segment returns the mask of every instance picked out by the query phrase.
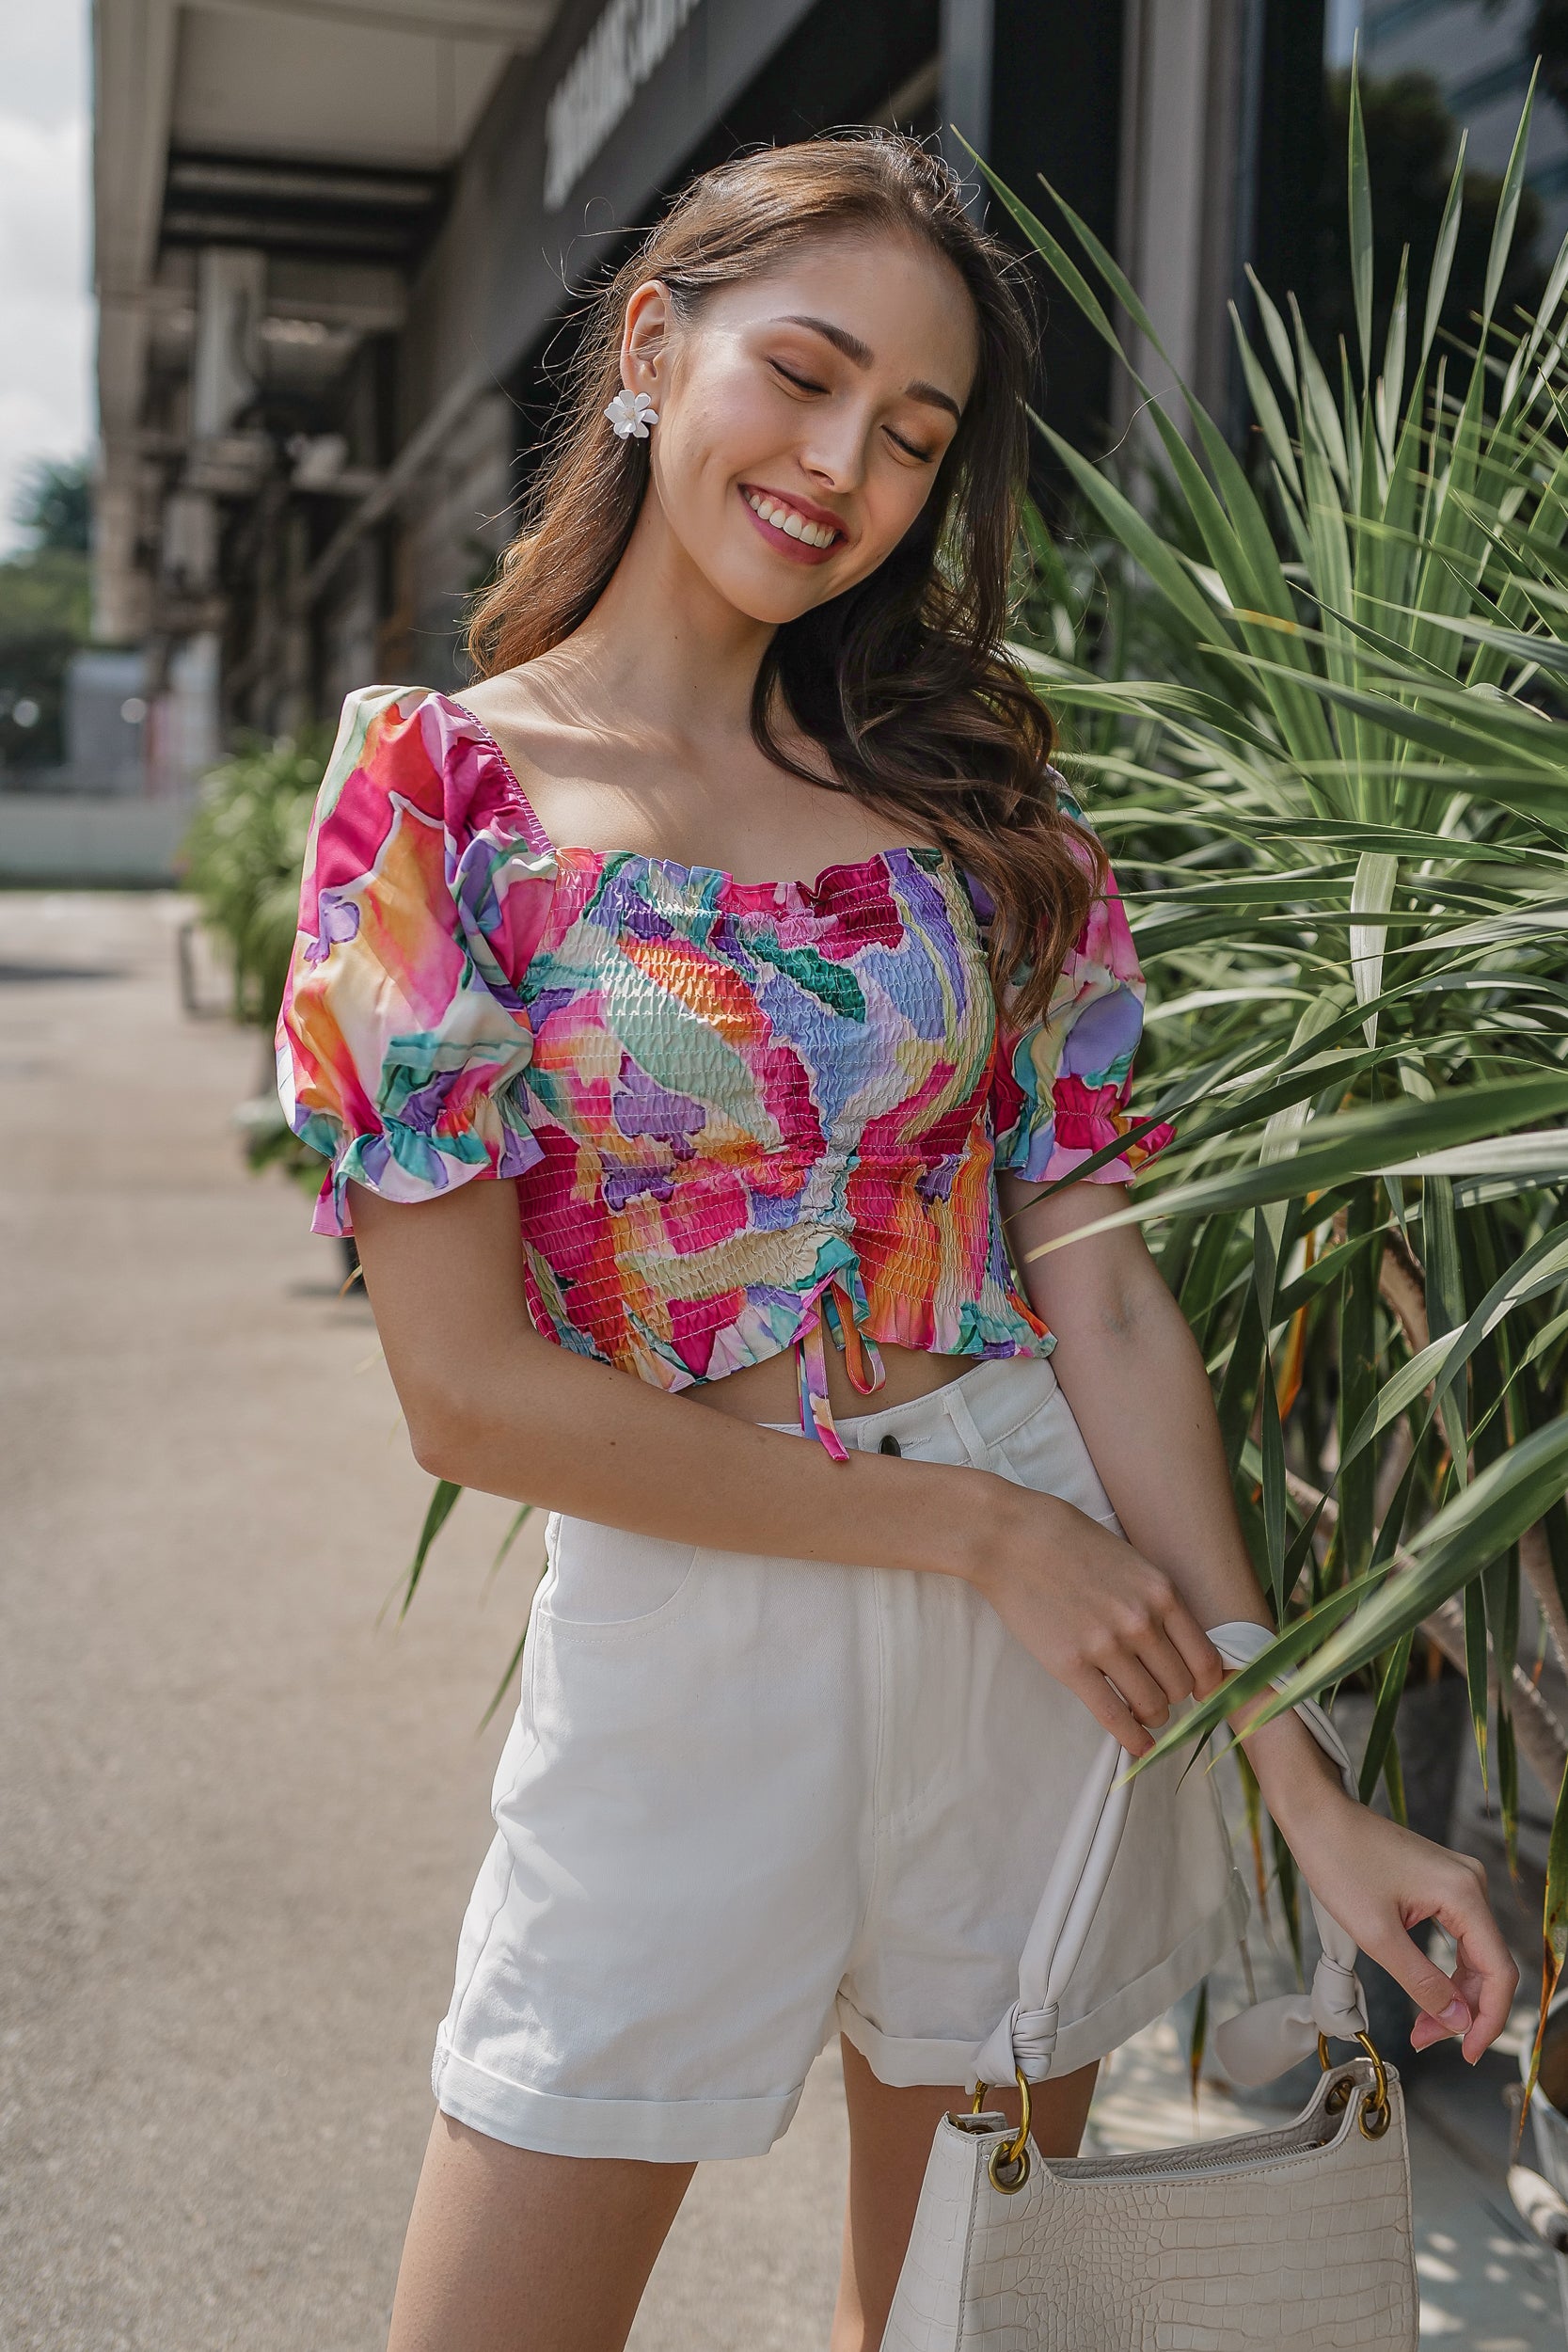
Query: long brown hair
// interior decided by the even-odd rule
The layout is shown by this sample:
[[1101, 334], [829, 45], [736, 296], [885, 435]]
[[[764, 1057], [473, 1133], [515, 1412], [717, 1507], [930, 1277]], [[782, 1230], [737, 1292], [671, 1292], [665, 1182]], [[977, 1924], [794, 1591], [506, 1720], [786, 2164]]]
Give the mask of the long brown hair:
[[759, 277], [810, 239], [832, 233], [895, 233], [922, 239], [957, 268], [974, 306], [980, 356], [970, 397], [920, 517], [879, 566], [854, 587], [776, 629], [758, 672], [751, 715], [755, 741], [783, 769], [822, 784], [781, 747], [773, 728], [779, 707], [829, 757], [833, 787], [918, 825], [978, 881], [996, 911], [989, 930], [992, 979], [1027, 1019], [1044, 1011], [1055, 977], [1106, 878], [1099, 838], [1056, 804], [1051, 717], [1003, 650], [1012, 558], [1026, 475], [1031, 329], [1009, 255], [966, 211], [959, 179], [935, 152], [897, 133], [860, 129], [744, 155], [696, 178], [591, 303], [559, 424], [526, 500], [522, 527], [473, 612], [467, 645], [480, 676], [511, 668], [553, 648], [583, 622], [626, 548], [649, 479], [647, 442], [610, 437], [601, 412], [620, 387], [620, 348], [627, 298], [642, 281], [661, 280], [679, 317], [691, 315], [712, 289]]

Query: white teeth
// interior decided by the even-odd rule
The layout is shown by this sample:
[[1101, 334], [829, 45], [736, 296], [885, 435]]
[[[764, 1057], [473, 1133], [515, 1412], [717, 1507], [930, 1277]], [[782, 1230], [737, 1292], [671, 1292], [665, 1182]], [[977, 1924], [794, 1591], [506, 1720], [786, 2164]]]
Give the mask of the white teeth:
[[838, 533], [829, 527], [809, 521], [793, 509], [773, 501], [765, 494], [747, 493], [747, 501], [763, 520], [792, 537], [816, 548], [826, 548], [833, 545]]

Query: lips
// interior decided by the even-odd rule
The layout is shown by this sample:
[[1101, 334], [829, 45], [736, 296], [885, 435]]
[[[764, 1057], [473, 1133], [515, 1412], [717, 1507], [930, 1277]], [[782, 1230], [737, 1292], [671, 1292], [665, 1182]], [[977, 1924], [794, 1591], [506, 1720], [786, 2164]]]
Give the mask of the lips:
[[821, 563], [845, 543], [847, 535], [841, 523], [825, 509], [812, 502], [756, 485], [739, 485], [742, 501], [756, 528], [777, 550], [800, 561]]

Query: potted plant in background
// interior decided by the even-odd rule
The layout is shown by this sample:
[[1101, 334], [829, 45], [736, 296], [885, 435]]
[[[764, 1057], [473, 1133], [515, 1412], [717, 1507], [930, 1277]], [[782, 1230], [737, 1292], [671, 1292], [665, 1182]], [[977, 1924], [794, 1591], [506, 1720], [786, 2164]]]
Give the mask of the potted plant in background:
[[[277, 1095], [273, 1039], [297, 926], [301, 869], [312, 809], [330, 745], [317, 730], [298, 739], [257, 739], [243, 745], [204, 778], [195, 817], [182, 845], [186, 885], [198, 901], [200, 921], [218, 945], [229, 970], [232, 1018], [260, 1031], [262, 1051], [257, 1091], [235, 1110], [251, 1168], [279, 1167], [314, 1195], [320, 1185], [324, 1164], [288, 1128]], [[358, 1268], [352, 1241], [343, 1242], [347, 1279]]]

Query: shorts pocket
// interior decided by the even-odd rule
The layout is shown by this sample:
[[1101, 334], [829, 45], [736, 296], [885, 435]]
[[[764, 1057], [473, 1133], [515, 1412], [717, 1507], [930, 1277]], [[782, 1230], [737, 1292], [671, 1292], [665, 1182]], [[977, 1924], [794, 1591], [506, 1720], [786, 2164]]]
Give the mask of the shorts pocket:
[[697, 1549], [574, 1518], [558, 1515], [546, 1534], [548, 1570], [542, 1592], [541, 1611], [555, 1626], [608, 1634], [646, 1625], [673, 1610], [689, 1583], [697, 1557]]
[[990, 1465], [1001, 1475], [1034, 1491], [1055, 1495], [1120, 1536], [1125, 1533], [1098, 1472], [1081, 1429], [1059, 1384], [1036, 1411], [990, 1449]]

